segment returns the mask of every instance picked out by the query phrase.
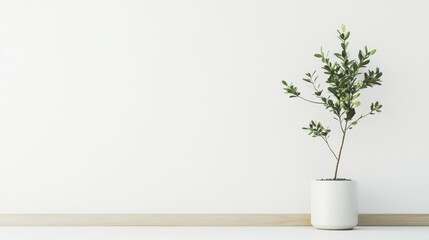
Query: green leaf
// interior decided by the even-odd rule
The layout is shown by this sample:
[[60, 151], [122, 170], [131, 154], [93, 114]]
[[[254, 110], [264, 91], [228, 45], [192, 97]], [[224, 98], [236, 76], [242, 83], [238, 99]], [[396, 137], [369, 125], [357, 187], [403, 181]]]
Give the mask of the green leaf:
[[343, 23], [341, 27], [341, 28], [344, 33], [346, 31], [346, 27]]
[[328, 91], [332, 93], [335, 97], [336, 96], [338, 95], [338, 89], [337, 89], [333, 87], [328, 87]]
[[343, 58], [341, 54], [339, 53], [334, 53], [335, 56], [340, 59], [343, 60]]
[[349, 108], [351, 109], [348, 109], [346, 113], [346, 117], [345, 120], [351, 120], [354, 116], [356, 112], [354, 108]]
[[347, 40], [349, 38], [350, 34], [350, 32], [347, 32], [345, 36], [344, 40]]
[[313, 55], [317, 58], [322, 58], [322, 55], [320, 54], [315, 54]]

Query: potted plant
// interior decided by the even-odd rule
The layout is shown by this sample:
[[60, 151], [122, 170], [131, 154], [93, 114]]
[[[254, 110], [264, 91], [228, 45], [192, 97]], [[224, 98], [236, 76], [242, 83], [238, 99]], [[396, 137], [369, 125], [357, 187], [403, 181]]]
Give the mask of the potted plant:
[[313, 56], [321, 60], [323, 72], [326, 76], [325, 84], [319, 83], [316, 71], [312, 73], [306, 73], [302, 80], [310, 86], [315, 95], [310, 99], [302, 96], [296, 86], [283, 80], [284, 90], [291, 98], [297, 98], [313, 104], [322, 106], [332, 114], [339, 127], [340, 138], [338, 150], [333, 149], [329, 140], [331, 130], [320, 122], [315, 120], [310, 121], [309, 125], [303, 128], [310, 136], [321, 139], [335, 159], [333, 178], [313, 180], [311, 186], [311, 222], [314, 227], [321, 229], [352, 229], [357, 225], [358, 217], [356, 182], [352, 180], [338, 177], [338, 172], [347, 133], [366, 117], [381, 111], [382, 105], [377, 101], [369, 105], [369, 110], [361, 115], [356, 112], [361, 104], [359, 100], [362, 91], [380, 84], [382, 74], [378, 67], [372, 70], [367, 69], [371, 56], [375, 54], [376, 50], [370, 50], [366, 47], [358, 52], [357, 59], [352, 59], [348, 50], [350, 33], [343, 24], [341, 30], [337, 30], [342, 50], [334, 54], [336, 60], [332, 60], [322, 49]]

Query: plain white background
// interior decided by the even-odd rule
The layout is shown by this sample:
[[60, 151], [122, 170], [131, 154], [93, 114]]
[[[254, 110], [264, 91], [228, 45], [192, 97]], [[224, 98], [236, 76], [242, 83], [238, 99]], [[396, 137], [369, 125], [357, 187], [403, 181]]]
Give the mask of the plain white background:
[[428, 4], [422, 1], [203, 1], [52, 1], [0, 1], [0, 213], [309, 213], [310, 181], [315, 178], [332, 177], [335, 163], [321, 140], [308, 137], [300, 128], [315, 118], [335, 129], [335, 122], [319, 107], [288, 98], [283, 93], [281, 79], [294, 81], [306, 92], [306, 87], [300, 80], [305, 72], [319, 70], [321, 65], [313, 56], [321, 46], [332, 52], [338, 50], [336, 31], [344, 22], [351, 31], [351, 50], [355, 52], [364, 46], [379, 49], [370, 66], [379, 66], [384, 73], [383, 86], [366, 91], [360, 111], [365, 112], [370, 101], [378, 100], [384, 104], [383, 113], [366, 119], [348, 135], [339, 176], [355, 179], [359, 182], [360, 213], [429, 213], [429, 147], [427, 122], [429, 105], [427, 67], [429, 63]]

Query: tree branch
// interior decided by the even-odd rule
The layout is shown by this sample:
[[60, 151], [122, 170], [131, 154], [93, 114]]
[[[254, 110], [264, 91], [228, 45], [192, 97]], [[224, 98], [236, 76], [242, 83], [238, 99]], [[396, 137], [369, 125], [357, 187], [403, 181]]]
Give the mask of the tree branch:
[[336, 159], [337, 159], [337, 156], [331, 147], [329, 143], [326, 138], [327, 137], [322, 137], [322, 138], [327, 145], [329, 149]]
[[[356, 120], [351, 123], [357, 122], [356, 123], [362, 119], [368, 116], [369, 114], [370, 116], [373, 112], [374, 111], [370, 111], [370, 112], [364, 115], [362, 115]], [[346, 126], [346, 130], [350, 129], [353, 125], [353, 124], [348, 125], [350, 126]]]
[[309, 100], [298, 95], [297, 97], [305, 101], [316, 104], [323, 104], [324, 106], [324, 103], [322, 102], [318, 102], [310, 100]]
[[[339, 166], [340, 161], [343, 148], [346, 134], [347, 128], [343, 133], [342, 139], [338, 155], [337, 160], [334, 176], [334, 180], [337, 179], [338, 168]], [[345, 123], [345, 127], [347, 127], [347, 122], [348, 122], [346, 119]]]

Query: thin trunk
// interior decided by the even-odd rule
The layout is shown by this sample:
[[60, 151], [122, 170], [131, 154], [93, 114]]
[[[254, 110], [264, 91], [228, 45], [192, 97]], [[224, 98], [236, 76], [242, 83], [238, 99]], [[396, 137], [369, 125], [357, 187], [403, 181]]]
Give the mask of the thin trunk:
[[337, 178], [337, 174], [340, 161], [343, 148], [346, 134], [346, 130], [342, 132], [344, 133], [343, 134], [341, 144], [338, 155], [335, 171], [334, 178], [335, 181]]

